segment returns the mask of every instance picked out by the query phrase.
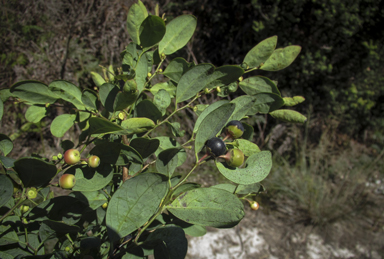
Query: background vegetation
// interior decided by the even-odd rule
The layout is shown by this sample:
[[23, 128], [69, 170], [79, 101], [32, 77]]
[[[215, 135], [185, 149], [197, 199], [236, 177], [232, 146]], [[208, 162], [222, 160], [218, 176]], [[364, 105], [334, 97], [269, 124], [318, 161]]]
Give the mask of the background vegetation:
[[[384, 2], [379, 0], [295, 0], [289, 1], [275, 0], [247, 1], [168, 0], [159, 2], [160, 13], [165, 13], [168, 20], [183, 13], [194, 14], [198, 20], [197, 31], [188, 46], [175, 54], [199, 63], [209, 62], [215, 64], [239, 64], [249, 49], [267, 37], [278, 35], [278, 46], [299, 45], [303, 47], [300, 56], [291, 66], [276, 74], [256, 70], [253, 74], [263, 74], [278, 81], [283, 96], [303, 95], [308, 101], [298, 107], [303, 114], [309, 114], [311, 119], [305, 127], [270, 124], [268, 117], [262, 116], [247, 122], [259, 127], [254, 141], [262, 148], [274, 150], [276, 154], [275, 168], [266, 184], [269, 195], [264, 198], [263, 205], [292, 216], [293, 221], [322, 226], [332, 224], [337, 221], [350, 222], [360, 218], [369, 231], [382, 231], [383, 219], [379, 208], [383, 205], [383, 165], [381, 161], [384, 143], [384, 52], [383, 44]], [[125, 25], [126, 14], [133, 1], [112, 0], [108, 1], [21, 1], [3, 1], [0, 10], [0, 45], [2, 49], [0, 56], [0, 88], [10, 87], [14, 82], [24, 79], [35, 79], [47, 83], [58, 78], [68, 80], [84, 88], [93, 87], [89, 71], [100, 71], [99, 65], [107, 66], [120, 60], [120, 53], [129, 41]], [[18, 141], [20, 148], [13, 151], [16, 159], [25, 146], [33, 146], [36, 153], [47, 145], [54, 149], [55, 143], [51, 143], [45, 133], [50, 121], [44, 121], [37, 125], [26, 125], [18, 114], [25, 112], [23, 106], [7, 103], [1, 127], [2, 131]], [[154, 13], [156, 2], [144, 1], [148, 9]], [[187, 133], [190, 127], [182, 123]], [[61, 113], [58, 109], [51, 119]]]

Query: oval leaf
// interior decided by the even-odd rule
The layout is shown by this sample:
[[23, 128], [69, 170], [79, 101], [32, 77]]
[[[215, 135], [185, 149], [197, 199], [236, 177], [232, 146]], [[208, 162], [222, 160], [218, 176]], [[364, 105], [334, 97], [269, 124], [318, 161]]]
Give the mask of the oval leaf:
[[154, 127], [155, 125], [155, 123], [151, 120], [147, 118], [131, 118], [122, 122], [121, 126], [129, 133], [127, 134], [135, 134], [145, 132]]
[[272, 71], [277, 71], [285, 68], [289, 66], [296, 58], [300, 52], [302, 47], [293, 45], [294, 46], [288, 46], [284, 48], [280, 48], [275, 50], [271, 56], [268, 59], [260, 68], [261, 70]]
[[229, 102], [228, 100], [219, 100], [221, 101], [217, 101], [205, 108], [199, 116], [196, 121], [195, 124], [193, 131], [193, 133], [195, 133], [197, 132], [199, 128], [201, 123], [208, 114], [219, 107]]
[[170, 148], [172, 149], [167, 149], [159, 153], [159, 154], [156, 161], [156, 168], [158, 172], [162, 174], [167, 176], [169, 178], [171, 177], [177, 166], [178, 162], [178, 158], [177, 154], [179, 153], [180, 149], [176, 148]]
[[246, 160], [244, 168], [231, 168], [224, 166], [222, 162], [215, 161], [217, 167], [221, 174], [222, 174], [229, 180], [235, 183], [240, 184], [244, 184], [246, 185], [256, 183], [261, 181], [267, 177], [272, 167], [272, 157], [270, 151], [261, 151], [263, 152], [256, 153], [252, 155]]
[[98, 98], [96, 93], [92, 91], [87, 89], [82, 94], [81, 100], [84, 105], [92, 110], [96, 110], [97, 108], [97, 100]]
[[6, 204], [13, 194], [13, 184], [11, 180], [8, 176], [4, 175], [0, 175], [0, 207], [1, 207]]
[[60, 138], [64, 136], [65, 132], [67, 132], [74, 124], [76, 119], [76, 115], [74, 114], [64, 114], [60, 115], [53, 120], [50, 127], [51, 133], [55, 136]]
[[296, 96], [292, 97], [285, 97], [283, 98], [284, 102], [284, 105], [287, 106], [294, 106], [305, 101], [305, 98], [301, 96]]
[[140, 27], [142, 23], [148, 15], [148, 13], [143, 3], [139, 0], [138, 1], [138, 3], [133, 4], [130, 8], [128, 12], [127, 21], [127, 30], [133, 42], [139, 45], [140, 45]]
[[74, 174], [76, 179], [76, 183], [72, 189], [74, 191], [96, 191], [101, 189], [108, 185], [112, 179], [113, 175], [113, 170], [112, 166], [108, 164], [102, 163], [95, 169], [91, 168], [86, 165], [80, 165], [69, 168], [65, 173]]
[[213, 188], [198, 188], [184, 193], [176, 198], [167, 208], [171, 213], [182, 220], [192, 224], [222, 228], [229, 228], [238, 224], [244, 216], [244, 210], [242, 202], [234, 195], [227, 191]]
[[281, 109], [271, 112], [270, 114], [273, 118], [281, 120], [286, 122], [295, 123], [305, 123], [307, 120], [307, 118], [303, 115], [296, 111], [292, 110], [289, 110]]
[[39, 187], [45, 185], [56, 175], [57, 169], [55, 165], [46, 162], [40, 159], [31, 157], [29, 158], [20, 158], [14, 162], [14, 168], [23, 183], [24, 187]]
[[249, 69], [258, 67], [268, 59], [272, 54], [276, 47], [277, 41], [277, 36], [273, 36], [271, 37], [266, 39], [262, 41], [250, 50], [245, 57], [243, 62], [245, 66], [246, 69]]
[[160, 89], [154, 96], [153, 102], [164, 117], [166, 110], [168, 108], [171, 103], [171, 97], [169, 93], [165, 90], [164, 89]]
[[27, 110], [25, 116], [26, 120], [30, 122], [37, 123], [41, 121], [41, 119], [45, 117], [46, 115], [47, 110], [45, 106], [30, 106]]
[[134, 113], [135, 115], [135, 117], [145, 117], [155, 122], [156, 122], [162, 118], [162, 114], [156, 106], [154, 103], [149, 100], [143, 100], [138, 104], [136, 105]]
[[177, 87], [176, 94], [176, 102], [178, 103], [189, 99], [193, 97], [207, 85], [213, 81], [210, 76], [214, 70], [214, 66], [211, 64], [200, 64], [195, 66], [186, 72], [180, 79]]
[[166, 31], [164, 20], [160, 17], [152, 15], [148, 15], [145, 19], [141, 24], [140, 29], [140, 45], [144, 48], [148, 48], [153, 46], [160, 42], [164, 36]]
[[76, 108], [81, 109], [85, 108], [84, 107], [84, 106], [81, 99], [82, 99], [82, 94], [80, 89], [76, 86], [70, 82], [62, 80], [56, 80], [52, 82], [51, 82], [48, 87], [54, 93], [62, 99], [73, 104]]
[[182, 75], [190, 69], [193, 65], [193, 63], [189, 63], [184, 59], [180, 57], [177, 57], [171, 61], [164, 71], [163, 74], [164, 75], [175, 82], [178, 83]]
[[155, 213], [168, 190], [167, 182], [163, 182], [159, 175], [149, 173], [145, 173], [126, 180], [114, 194], [108, 205], [106, 216], [106, 223], [109, 227], [108, 232], [111, 240], [116, 240], [129, 234], [140, 227], [149, 220], [151, 216]]
[[276, 86], [273, 82], [273, 81], [266, 77], [260, 76], [255, 76], [253, 77], [246, 78], [246, 79], [239, 83], [240, 88], [248, 95], [255, 95], [259, 93], [265, 92], [274, 93], [281, 96], [280, 92]]
[[228, 103], [221, 106], [217, 108], [208, 114], [203, 120], [197, 132], [195, 140], [195, 155], [204, 147], [206, 141], [211, 138], [216, 136], [226, 124], [227, 120], [229, 119], [233, 112], [235, 108], [235, 104]]
[[164, 53], [165, 55], [169, 55], [175, 52], [185, 46], [191, 38], [195, 30], [197, 22], [196, 17], [189, 15], [182, 15], [177, 17], [170, 22], [166, 26], [166, 32], [163, 38], [159, 44], [159, 52], [160, 54]]
[[13, 143], [11, 139], [7, 136], [3, 134], [0, 134], [0, 151], [3, 152], [4, 156], [6, 156], [12, 151], [13, 147]]
[[33, 104], [44, 104], [48, 103], [53, 104], [59, 97], [49, 89], [47, 85], [41, 82], [32, 80], [22, 81], [18, 82], [11, 87], [10, 92], [15, 96], [23, 100], [25, 100]]
[[112, 133], [120, 135], [125, 135], [129, 133], [122, 127], [105, 119], [97, 117], [91, 117], [89, 120], [89, 125], [90, 134], [99, 134]]

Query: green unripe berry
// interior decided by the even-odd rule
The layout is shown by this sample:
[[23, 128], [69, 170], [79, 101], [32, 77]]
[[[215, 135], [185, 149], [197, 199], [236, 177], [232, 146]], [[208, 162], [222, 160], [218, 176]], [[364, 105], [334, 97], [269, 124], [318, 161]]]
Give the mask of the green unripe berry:
[[37, 193], [38, 193], [36, 188], [34, 187], [32, 187], [28, 189], [27, 192], [27, 197], [30, 199], [35, 199], [37, 197]]
[[237, 149], [232, 149], [224, 156], [223, 156], [226, 160], [227, 165], [230, 167], [236, 168], [240, 166], [244, 163], [244, 154], [241, 150]]
[[244, 127], [240, 121], [234, 120], [232, 121], [230, 121], [226, 126], [225, 130], [227, 135], [228, 135], [235, 139], [239, 138], [243, 135], [244, 131]]
[[60, 187], [64, 189], [69, 189], [73, 188], [76, 182], [75, 176], [72, 174], [63, 174], [60, 179], [59, 182]]
[[106, 209], [108, 207], [108, 203], [106, 201], [102, 206], [103, 209]]
[[137, 84], [135, 80], [133, 79], [129, 80], [124, 83], [123, 89], [123, 92], [128, 93], [135, 93], [137, 90]]
[[22, 213], [26, 213], [29, 209], [30, 207], [27, 205], [22, 205], [20, 206], [20, 210]]

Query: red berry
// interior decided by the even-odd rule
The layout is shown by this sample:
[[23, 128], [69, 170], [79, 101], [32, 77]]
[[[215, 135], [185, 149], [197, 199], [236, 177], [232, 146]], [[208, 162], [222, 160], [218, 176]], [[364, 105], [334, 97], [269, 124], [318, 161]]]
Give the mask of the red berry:
[[64, 161], [69, 165], [73, 165], [79, 162], [81, 158], [80, 153], [78, 150], [74, 149], [68, 149], [64, 154]]

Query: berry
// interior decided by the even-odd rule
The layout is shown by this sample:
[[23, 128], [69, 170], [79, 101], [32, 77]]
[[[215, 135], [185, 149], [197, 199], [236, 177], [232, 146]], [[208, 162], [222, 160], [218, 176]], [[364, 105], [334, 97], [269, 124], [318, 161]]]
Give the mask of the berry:
[[97, 168], [100, 164], [100, 158], [98, 156], [94, 155], [93, 155], [89, 157], [88, 160], [88, 165], [93, 168]]
[[102, 208], [106, 209], [108, 205], [108, 203], [106, 201], [102, 206]]
[[35, 199], [37, 197], [37, 193], [38, 193], [36, 188], [34, 187], [32, 187], [28, 189], [27, 192], [27, 197], [30, 199]]
[[226, 151], [226, 146], [223, 140], [219, 138], [215, 137], [210, 139], [206, 142], [206, 145], [207, 153], [215, 157], [223, 155]]
[[20, 210], [22, 213], [26, 213], [29, 209], [30, 207], [27, 205], [22, 205], [20, 206]]
[[227, 135], [228, 135], [235, 139], [239, 138], [243, 135], [244, 131], [244, 127], [240, 121], [234, 120], [232, 121], [231, 121], [226, 125], [226, 129], [225, 130]]
[[73, 165], [79, 162], [81, 157], [80, 156], [80, 152], [78, 150], [74, 149], [68, 149], [64, 154], [64, 161], [69, 165]]
[[252, 210], [258, 210], [259, 208], [259, 203], [255, 201], [254, 201], [250, 203], [250, 206]]
[[74, 187], [76, 180], [74, 175], [72, 174], [63, 174], [60, 179], [59, 182], [60, 187], [64, 189], [70, 189]]
[[232, 149], [225, 155], [220, 157], [222, 157], [226, 159], [226, 162], [229, 167], [231, 167], [236, 168], [242, 165], [244, 161], [244, 154], [241, 150], [237, 149]]

